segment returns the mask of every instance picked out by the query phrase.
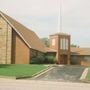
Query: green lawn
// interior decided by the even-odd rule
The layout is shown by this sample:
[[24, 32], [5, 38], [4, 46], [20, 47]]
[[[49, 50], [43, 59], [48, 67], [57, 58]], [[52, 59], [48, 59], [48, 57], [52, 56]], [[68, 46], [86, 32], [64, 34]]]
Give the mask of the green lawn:
[[89, 80], [90, 82], [90, 67], [86, 77], [86, 80]]
[[37, 73], [46, 68], [48, 68], [46, 66], [42, 65], [33, 65], [29, 64], [27, 65], [0, 65], [0, 75], [3, 76], [12, 76], [19, 77], [28, 76], [32, 76], [32, 75]]

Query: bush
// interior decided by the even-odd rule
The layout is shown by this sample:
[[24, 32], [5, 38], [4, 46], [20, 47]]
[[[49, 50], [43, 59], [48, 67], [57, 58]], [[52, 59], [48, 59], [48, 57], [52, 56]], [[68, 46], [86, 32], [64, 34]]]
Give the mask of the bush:
[[80, 63], [76, 60], [72, 59], [70, 60], [70, 64], [75, 65], [79, 64]]
[[33, 64], [51, 64], [55, 63], [55, 56], [51, 55], [46, 55], [40, 54], [42, 55], [35, 56], [32, 58], [30, 63]]
[[55, 57], [54, 56], [46, 55], [45, 58], [45, 63], [50, 64], [56, 63], [55, 62]]
[[33, 64], [43, 64], [45, 60], [45, 59], [44, 55], [39, 55], [37, 56], [36, 56], [32, 58], [30, 63]]

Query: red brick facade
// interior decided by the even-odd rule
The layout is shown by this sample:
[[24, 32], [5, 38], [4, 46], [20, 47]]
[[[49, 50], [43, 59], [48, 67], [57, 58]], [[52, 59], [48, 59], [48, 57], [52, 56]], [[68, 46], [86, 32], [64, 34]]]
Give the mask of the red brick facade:
[[29, 48], [25, 43], [15, 31], [13, 29], [12, 40], [12, 64], [29, 64], [30, 62], [30, 49]]
[[[57, 33], [59, 34], [50, 35], [50, 47], [51, 49], [55, 49], [56, 51], [56, 62], [59, 64], [70, 64], [70, 35], [63, 34]], [[61, 48], [60, 49], [61, 45], [61, 41], [59, 40], [64, 39], [66, 40], [67, 38], [68, 42], [67, 45], [67, 49]], [[65, 44], [65, 43], [62, 45], [62, 48]]]

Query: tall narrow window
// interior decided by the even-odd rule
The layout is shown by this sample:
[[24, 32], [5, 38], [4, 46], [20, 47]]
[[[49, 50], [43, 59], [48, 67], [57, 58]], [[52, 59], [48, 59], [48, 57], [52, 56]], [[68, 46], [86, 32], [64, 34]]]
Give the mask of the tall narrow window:
[[65, 51], [66, 47], [66, 40], [67, 39], [63, 38], [63, 48]]
[[68, 49], [68, 39], [66, 39], [66, 49]]
[[67, 50], [68, 48], [68, 39], [64, 38], [61, 38], [60, 41], [60, 49]]
[[61, 37], [60, 42], [60, 49], [63, 49], [63, 39]]
[[55, 46], [55, 39], [52, 39], [52, 46]]

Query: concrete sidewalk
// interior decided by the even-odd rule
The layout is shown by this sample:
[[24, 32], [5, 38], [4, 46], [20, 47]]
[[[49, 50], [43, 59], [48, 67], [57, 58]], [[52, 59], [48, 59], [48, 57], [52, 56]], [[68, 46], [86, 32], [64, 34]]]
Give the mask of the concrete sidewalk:
[[18, 80], [4, 79], [0, 79], [0, 90], [90, 90], [90, 84], [81, 83], [77, 83], [63, 82], [58, 82], [44, 81], [29, 80]]

